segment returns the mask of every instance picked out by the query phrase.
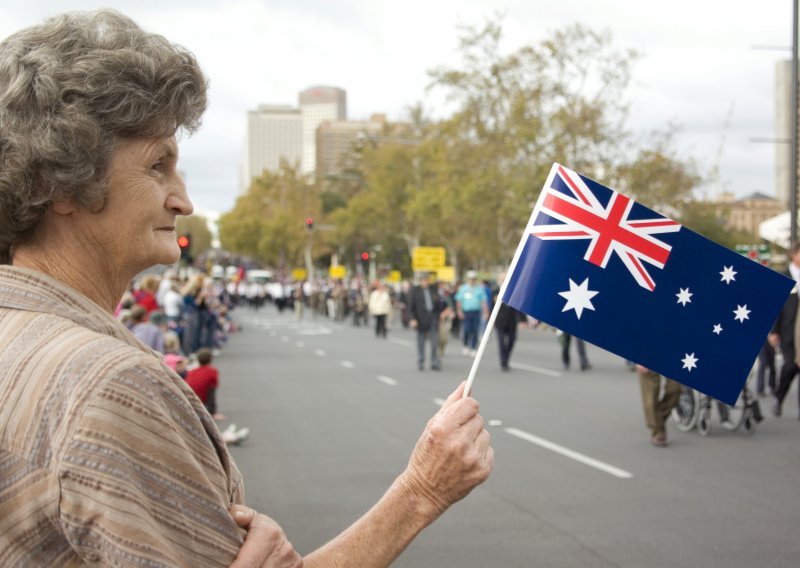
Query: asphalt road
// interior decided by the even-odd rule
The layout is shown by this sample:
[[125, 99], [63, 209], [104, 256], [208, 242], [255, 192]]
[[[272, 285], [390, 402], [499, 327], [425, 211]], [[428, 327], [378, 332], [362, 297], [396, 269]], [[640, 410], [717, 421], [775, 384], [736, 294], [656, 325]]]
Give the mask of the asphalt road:
[[[521, 329], [510, 373], [500, 372], [495, 339], [490, 342], [476, 379], [474, 392], [491, 433], [497, 461], [491, 478], [422, 533], [394, 565], [405, 567], [612, 567], [651, 568], [681, 566], [740, 567], [794, 567], [800, 563], [800, 434], [796, 386], [789, 392], [782, 419], [771, 417], [766, 399], [761, 401], [765, 418], [752, 436], [723, 429], [715, 412], [710, 437], [678, 432], [671, 423], [669, 448], [652, 448], [643, 418], [638, 381], [619, 358], [589, 346], [592, 371], [562, 370], [556, 338], [550, 331]], [[387, 340], [375, 339], [371, 329], [306, 317], [302, 322], [269, 306], [257, 312], [239, 308], [233, 316], [245, 329], [233, 335], [216, 362], [221, 372], [220, 409], [232, 421], [251, 428], [251, 439], [231, 451], [245, 478], [248, 504], [279, 521], [298, 551], [308, 553], [340, 532], [370, 507], [403, 468], [420, 432], [441, 401], [467, 376], [471, 362], [453, 340], [448, 346], [442, 372], [417, 371], [413, 332], [394, 326]]]

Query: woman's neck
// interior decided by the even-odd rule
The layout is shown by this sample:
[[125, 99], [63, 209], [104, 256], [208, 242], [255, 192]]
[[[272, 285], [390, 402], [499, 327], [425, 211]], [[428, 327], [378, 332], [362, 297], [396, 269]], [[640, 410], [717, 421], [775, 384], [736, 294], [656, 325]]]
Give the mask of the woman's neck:
[[43, 250], [43, 247], [21, 245], [15, 248], [11, 265], [38, 271], [56, 279], [81, 293], [109, 312], [113, 313], [129, 284], [133, 276], [119, 274], [109, 266], [110, 262], [84, 251], [66, 250], [64, 246]]

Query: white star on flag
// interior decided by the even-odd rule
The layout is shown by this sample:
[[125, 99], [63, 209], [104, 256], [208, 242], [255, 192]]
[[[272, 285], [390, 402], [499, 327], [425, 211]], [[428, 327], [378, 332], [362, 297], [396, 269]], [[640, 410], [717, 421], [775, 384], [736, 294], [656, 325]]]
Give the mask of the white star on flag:
[[680, 360], [684, 363], [683, 368], [691, 372], [692, 369], [697, 367], [697, 362], [699, 359], [695, 357], [694, 353], [690, 354], [685, 354], [684, 359]]
[[720, 334], [723, 330], [721, 324], [715, 324], [714, 326], [713, 333], [720, 335]]
[[678, 298], [677, 303], [681, 304], [685, 307], [687, 303], [691, 303], [691, 296], [694, 294], [690, 292], [688, 287], [686, 288], [680, 288], [679, 293], [675, 295]]
[[570, 291], [559, 292], [559, 295], [568, 300], [562, 311], [563, 312], [574, 309], [579, 320], [584, 309], [589, 309], [594, 311], [595, 309], [591, 302], [591, 298], [598, 294], [598, 291], [592, 291], [588, 289], [588, 276], [579, 286], [571, 279], [569, 279]]
[[736, 281], [734, 276], [738, 273], [733, 270], [733, 266], [727, 267], [724, 266], [722, 272], [720, 272], [721, 276], [722, 276], [721, 281], [727, 282], [725, 283], [729, 285], [731, 281]]
[[742, 324], [745, 319], [749, 319], [748, 314], [752, 311], [747, 309], [747, 305], [742, 306], [737, 304], [737, 308], [738, 309], [734, 310], [735, 318], [733, 319], [739, 320]]

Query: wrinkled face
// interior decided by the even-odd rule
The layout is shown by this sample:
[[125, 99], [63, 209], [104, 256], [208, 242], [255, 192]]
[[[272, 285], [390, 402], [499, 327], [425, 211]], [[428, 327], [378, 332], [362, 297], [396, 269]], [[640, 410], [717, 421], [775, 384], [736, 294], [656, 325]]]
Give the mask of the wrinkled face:
[[134, 138], [121, 140], [111, 159], [108, 176], [109, 186], [105, 207], [98, 213], [93, 213], [87, 221], [87, 230], [93, 248], [108, 256], [114, 267], [122, 272], [137, 272], [156, 264], [171, 264], [181, 256], [175, 229], [177, 215], [191, 215], [193, 208], [177, 170], [178, 148], [175, 137], [165, 138]]

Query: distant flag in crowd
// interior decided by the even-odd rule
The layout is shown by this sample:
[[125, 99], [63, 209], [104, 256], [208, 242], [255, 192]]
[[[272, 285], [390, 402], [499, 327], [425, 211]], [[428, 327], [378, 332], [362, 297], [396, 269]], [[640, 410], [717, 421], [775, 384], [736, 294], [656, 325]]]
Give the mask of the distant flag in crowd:
[[520, 311], [729, 404], [734, 404], [770, 329], [794, 284], [793, 280], [713, 242], [617, 192], [554, 163], [512, 263], [512, 271], [505, 284], [501, 300]]

